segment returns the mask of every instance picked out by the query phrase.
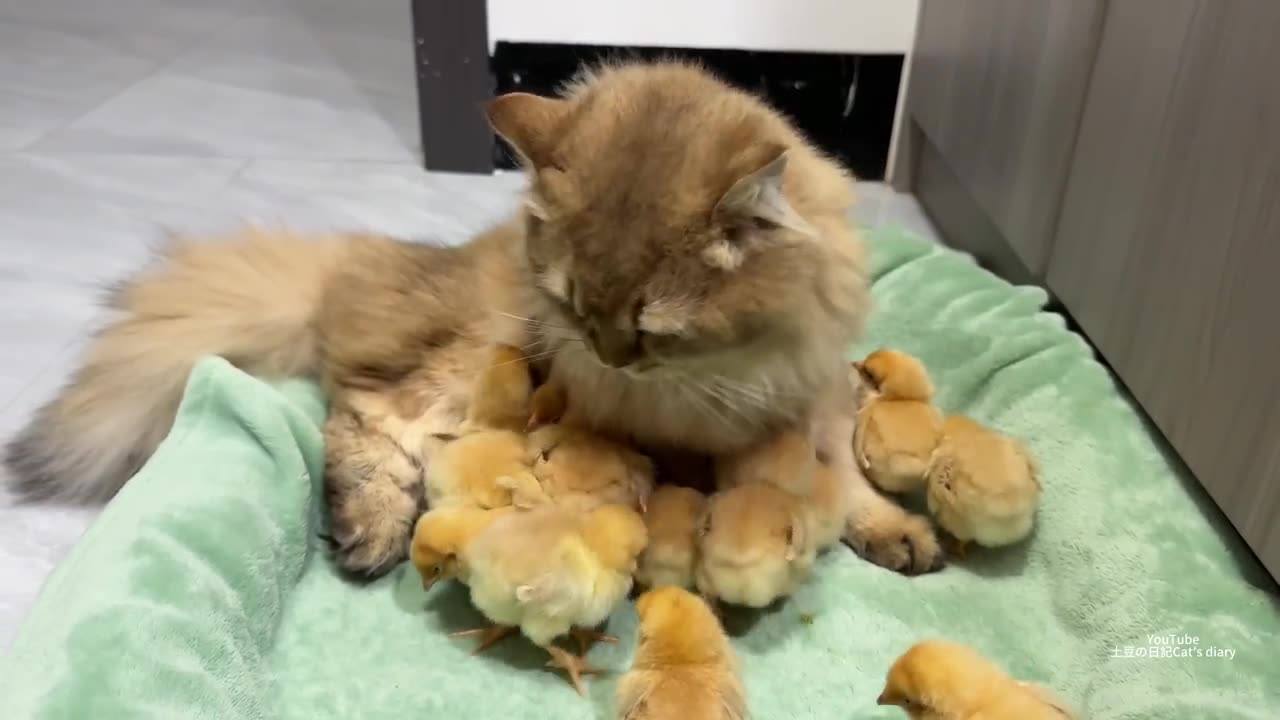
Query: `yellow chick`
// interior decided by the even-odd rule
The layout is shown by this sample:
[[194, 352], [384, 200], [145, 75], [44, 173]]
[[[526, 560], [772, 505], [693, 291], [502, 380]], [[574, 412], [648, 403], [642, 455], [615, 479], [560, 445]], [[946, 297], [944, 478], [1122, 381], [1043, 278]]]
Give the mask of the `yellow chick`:
[[879, 705], [900, 706], [912, 720], [1068, 720], [1074, 716], [1064, 705], [1051, 701], [1051, 693], [1041, 688], [1015, 681], [993, 663], [966, 646], [937, 640], [918, 643], [894, 662], [887, 675], [885, 686], [877, 701]]
[[514, 509], [509, 507], [490, 510], [466, 507], [434, 508], [420, 517], [415, 525], [410, 552], [410, 559], [422, 578], [424, 590], [429, 590], [438, 582], [454, 579], [466, 580], [466, 573], [458, 561], [459, 554], [464, 547], [499, 517]]
[[464, 432], [480, 429], [503, 429], [513, 431], [524, 431], [530, 414], [531, 399], [534, 392], [530, 367], [523, 352], [518, 348], [506, 345], [497, 345], [494, 350], [489, 365], [479, 373], [475, 382], [463, 427]]
[[849, 517], [853, 507], [850, 490], [830, 466], [820, 463], [817, 467], [814, 480], [814, 493], [804, 505], [809, 517], [811, 541], [818, 550], [825, 550], [840, 544], [845, 535]]
[[806, 434], [796, 431], [783, 431], [753, 449], [717, 463], [717, 487], [725, 489], [748, 483], [768, 483], [795, 496], [805, 516], [810, 541], [818, 551], [837, 545], [844, 536], [853, 498], [832, 469], [818, 460], [816, 449]]
[[489, 509], [517, 504], [525, 506], [533, 502], [524, 499], [541, 496], [540, 486], [529, 461], [525, 435], [507, 430], [481, 430], [447, 441], [435, 454], [426, 465], [426, 492], [430, 507], [467, 506]]
[[586, 695], [581, 676], [598, 671], [582, 658], [552, 644], [557, 638], [572, 633], [585, 654], [589, 640], [613, 640], [589, 630], [602, 624], [630, 591], [638, 557], [648, 540], [644, 522], [634, 510], [622, 505], [605, 505], [583, 512], [552, 504], [526, 511], [503, 514], [463, 547], [458, 559], [466, 570], [472, 603], [497, 627], [477, 631], [489, 642], [518, 628], [526, 637], [551, 655], [550, 665], [565, 670], [579, 695]]
[[816, 549], [810, 537], [806, 514], [799, 498], [768, 483], [756, 482], [743, 484], [713, 495], [702, 525], [695, 579], [697, 588], [704, 596], [732, 604], [763, 608], [780, 598], [790, 595], [810, 574], [816, 555]]
[[740, 720], [747, 716], [745, 695], [738, 673], [737, 659], [712, 609], [700, 598], [680, 588], [663, 587], [646, 593], [635, 603], [639, 617], [638, 647], [631, 669], [619, 679], [616, 694], [618, 720]]
[[665, 586], [693, 587], [699, 522], [707, 507], [707, 497], [694, 489], [672, 485], [664, 485], [657, 488], [650, 497], [644, 516], [650, 542], [641, 556], [636, 578], [639, 583], [650, 588]]
[[458, 505], [486, 508], [504, 507], [512, 504], [516, 499], [539, 494], [537, 480], [532, 471], [523, 431], [530, 408], [532, 385], [530, 370], [523, 354], [518, 348], [500, 345], [495, 348], [490, 365], [479, 373], [460, 437], [437, 436], [443, 443], [427, 463], [425, 478], [426, 492], [430, 507]]
[[924, 365], [912, 356], [894, 350], [878, 350], [854, 365], [871, 389], [859, 411], [853, 440], [855, 457], [870, 480], [886, 492], [903, 493], [921, 488], [931, 453], [940, 441], [942, 414], [931, 403], [934, 390]]
[[939, 525], [957, 541], [953, 553], [963, 557], [965, 546], [971, 541], [985, 547], [998, 547], [1013, 544], [1025, 538], [1031, 531], [1041, 491], [1035, 462], [1019, 442], [963, 416], [949, 416], [944, 423], [942, 440], [934, 454], [927, 473], [927, 505]]
[[530, 410], [526, 429], [532, 430], [547, 424], [559, 422], [565, 414], [568, 404], [567, 390], [558, 382], [553, 380], [549, 380], [534, 391], [530, 404]]
[[814, 491], [815, 475], [818, 463], [815, 449], [807, 436], [797, 431], [783, 431], [747, 451], [720, 459], [716, 464], [716, 488], [722, 490], [750, 482], [767, 482], [796, 495], [811, 495]]
[[584, 429], [562, 424], [539, 427], [527, 436], [528, 453], [533, 474], [545, 498], [568, 509], [587, 510], [605, 504], [622, 504], [643, 511], [654, 486], [654, 466], [648, 458], [626, 445], [602, 437]]

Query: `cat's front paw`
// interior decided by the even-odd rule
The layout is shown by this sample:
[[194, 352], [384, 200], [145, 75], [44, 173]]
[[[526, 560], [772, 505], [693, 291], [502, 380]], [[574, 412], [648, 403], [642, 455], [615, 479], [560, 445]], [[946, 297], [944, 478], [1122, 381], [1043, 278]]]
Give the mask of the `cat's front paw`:
[[422, 510], [424, 500], [421, 468], [399, 452], [374, 453], [356, 452], [333, 458], [327, 464], [325, 478], [326, 499], [329, 511], [332, 556], [337, 565], [349, 573], [372, 578], [386, 573], [407, 556], [413, 527]]
[[945, 565], [945, 557], [935, 531], [930, 522], [924, 517], [903, 511], [891, 517], [884, 517], [850, 532], [845, 540], [861, 557], [884, 568], [909, 575], [925, 574], [939, 570]]
[[417, 499], [391, 482], [381, 481], [367, 481], [340, 493], [329, 492], [330, 532], [333, 558], [337, 565], [349, 573], [373, 578], [386, 573], [407, 556], [413, 525], [419, 514], [419, 504]]

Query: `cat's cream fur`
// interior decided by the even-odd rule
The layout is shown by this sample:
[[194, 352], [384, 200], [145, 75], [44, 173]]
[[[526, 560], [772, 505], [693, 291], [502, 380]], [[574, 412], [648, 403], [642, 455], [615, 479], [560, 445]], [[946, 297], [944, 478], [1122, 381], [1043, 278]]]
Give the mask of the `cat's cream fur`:
[[121, 315], [92, 343], [82, 370], [10, 446], [6, 461], [28, 495], [78, 499], [107, 497], [148, 456], [171, 423], [184, 378], [197, 356], [215, 353], [263, 375], [314, 374], [332, 392], [327, 485], [339, 561], [350, 569], [375, 572], [403, 558], [421, 494], [420, 466], [430, 453], [430, 435], [457, 431], [473, 380], [494, 341], [529, 347], [568, 392], [571, 418], [645, 445], [725, 455], [747, 449], [772, 430], [812, 423], [814, 438], [856, 499], [848, 540], [869, 559], [897, 570], [924, 571], [940, 558], [930, 526], [872, 491], [851, 458], [852, 400], [844, 354], [870, 312], [864, 257], [850, 219], [853, 185], [843, 170], [809, 146], [778, 114], [694, 67], [669, 63], [605, 68], [575, 84], [560, 100], [515, 94], [494, 100], [488, 117], [524, 158], [532, 182], [519, 216], [457, 249], [408, 244], [371, 236], [334, 236], [308, 247], [289, 234], [250, 231], [221, 244], [184, 244], [124, 286], [112, 303]]

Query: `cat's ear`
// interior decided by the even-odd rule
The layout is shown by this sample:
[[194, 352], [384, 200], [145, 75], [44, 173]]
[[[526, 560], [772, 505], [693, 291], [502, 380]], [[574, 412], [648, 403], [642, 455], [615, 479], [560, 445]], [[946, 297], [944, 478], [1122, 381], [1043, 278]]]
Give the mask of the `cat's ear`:
[[552, 164], [551, 156], [562, 120], [566, 117], [569, 111], [569, 103], [565, 100], [543, 97], [526, 93], [510, 93], [496, 97], [485, 106], [485, 113], [494, 130], [521, 155], [526, 165], [535, 169], [541, 169]]
[[794, 209], [786, 198], [783, 189], [783, 182], [789, 154], [785, 148], [779, 148], [776, 155], [761, 167], [738, 179], [719, 200], [715, 208], [716, 215], [729, 221], [748, 222], [762, 229], [781, 227], [806, 235], [812, 235], [816, 232]]

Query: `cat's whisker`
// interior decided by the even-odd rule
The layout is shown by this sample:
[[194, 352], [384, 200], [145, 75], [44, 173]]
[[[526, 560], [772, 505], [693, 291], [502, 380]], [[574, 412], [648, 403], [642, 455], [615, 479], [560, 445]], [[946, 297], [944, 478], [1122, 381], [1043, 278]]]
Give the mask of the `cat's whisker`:
[[[696, 394], [700, 394], [708, 406], [713, 408], [717, 405], [736, 416], [748, 425], [758, 425], [758, 419], [755, 414], [745, 411], [733, 397], [727, 394], [724, 389], [703, 381], [699, 378], [685, 375], [685, 379], [692, 383]], [[715, 411], [715, 415], [721, 422], [731, 425], [739, 425], [724, 412]]]
[[759, 409], [768, 409], [767, 399], [756, 389], [748, 386], [729, 383], [723, 378], [717, 376], [712, 378], [710, 383], [726, 401], [730, 399], [746, 404]]
[[531, 362], [551, 357], [559, 353], [561, 349], [556, 349], [523, 356], [522, 357], [488, 366], [488, 369], [493, 369], [520, 362]]
[[538, 327], [559, 329], [560, 330], [571, 331], [571, 328], [544, 321], [529, 317], [514, 314], [502, 311], [494, 310], [493, 313], [503, 316], [528, 323]]
[[690, 399], [694, 400], [695, 404], [714, 420], [722, 424], [730, 424], [728, 418], [716, 408], [714, 404], [706, 397], [704, 392], [698, 384], [686, 375], [677, 374], [672, 377]]

